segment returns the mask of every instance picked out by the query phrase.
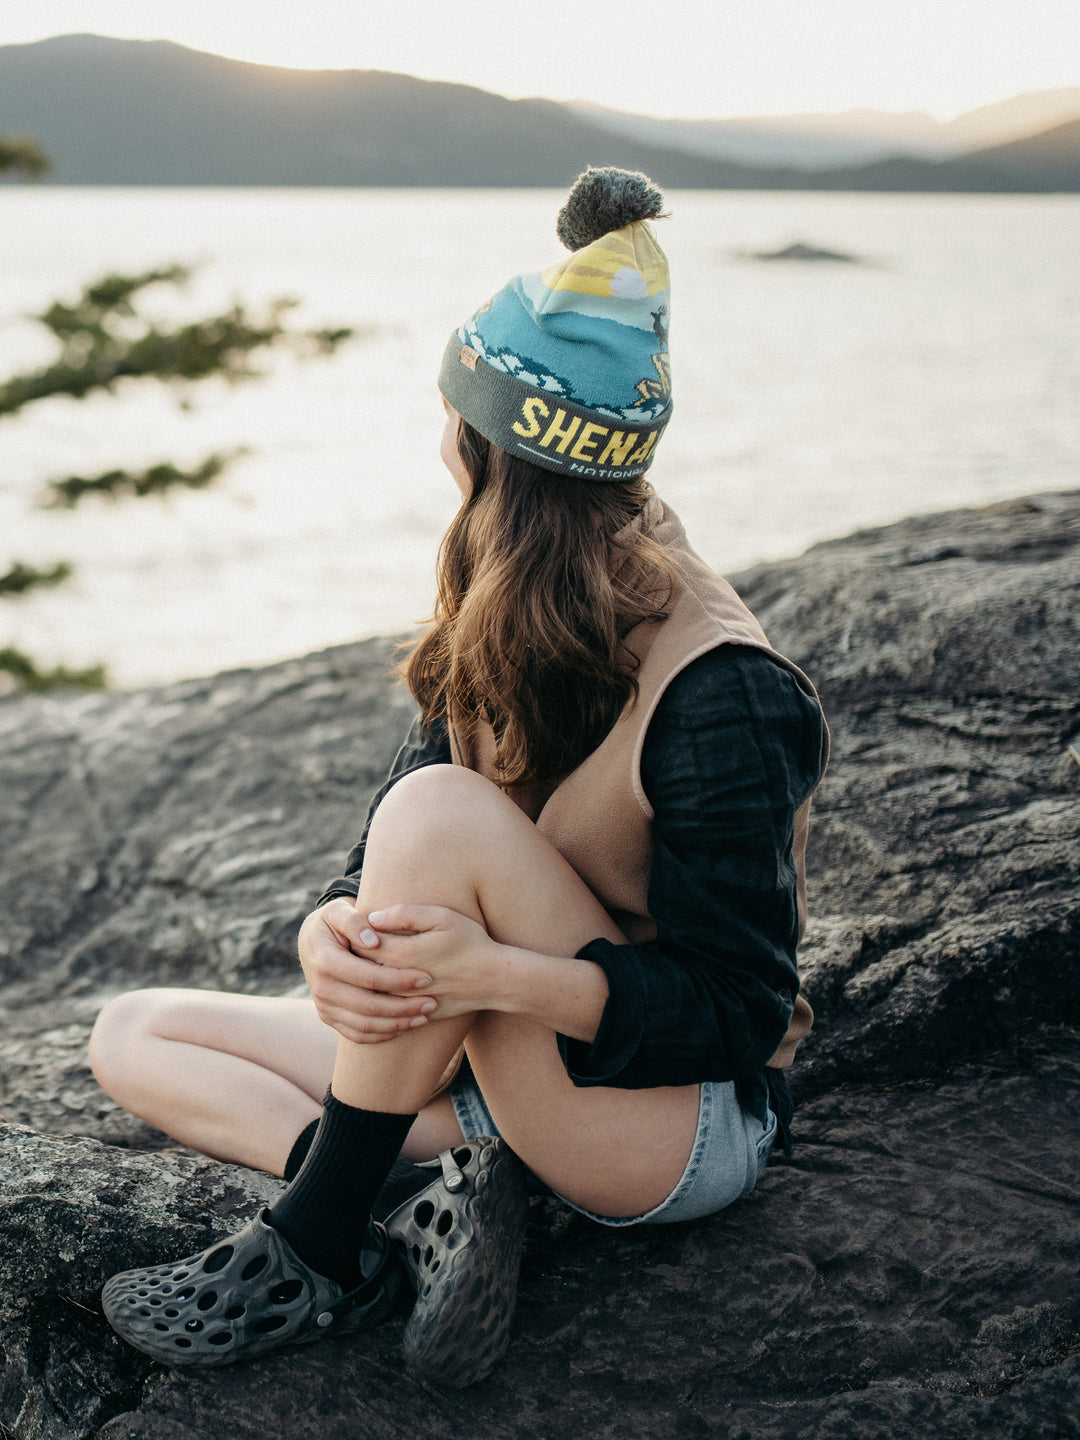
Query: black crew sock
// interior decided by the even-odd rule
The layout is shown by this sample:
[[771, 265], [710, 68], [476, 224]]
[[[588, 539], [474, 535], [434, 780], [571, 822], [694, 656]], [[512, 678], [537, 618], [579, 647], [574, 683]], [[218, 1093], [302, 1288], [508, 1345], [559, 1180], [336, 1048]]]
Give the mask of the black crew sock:
[[315, 1137], [294, 1181], [270, 1210], [269, 1221], [286, 1239], [301, 1260], [317, 1272], [337, 1281], [346, 1290], [354, 1288], [363, 1278], [358, 1265], [360, 1248], [367, 1229], [372, 1204], [404, 1142], [415, 1116], [370, 1111], [343, 1104], [328, 1090]]
[[298, 1135], [291, 1149], [283, 1170], [283, 1179], [287, 1182], [291, 1182], [298, 1174], [309, 1152], [319, 1126], [321, 1117], [319, 1117], [309, 1123]]

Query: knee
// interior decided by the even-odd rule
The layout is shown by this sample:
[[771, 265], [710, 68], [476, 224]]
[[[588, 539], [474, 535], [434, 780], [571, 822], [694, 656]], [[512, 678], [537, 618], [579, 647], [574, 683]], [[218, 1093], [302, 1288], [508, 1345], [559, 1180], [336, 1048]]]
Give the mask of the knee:
[[98, 1016], [89, 1040], [88, 1055], [91, 1070], [98, 1082], [107, 1093], [112, 1093], [144, 1051], [148, 1041], [155, 1032], [162, 1016], [171, 1006], [171, 996], [175, 993], [169, 990], [145, 989], [121, 994], [107, 1003]]
[[440, 832], [451, 831], [458, 840], [471, 822], [477, 822], [499, 809], [512, 804], [496, 785], [482, 776], [462, 766], [440, 764], [425, 767], [406, 775], [390, 789], [380, 804], [373, 824], [384, 830], [400, 824], [414, 840], [435, 840]]

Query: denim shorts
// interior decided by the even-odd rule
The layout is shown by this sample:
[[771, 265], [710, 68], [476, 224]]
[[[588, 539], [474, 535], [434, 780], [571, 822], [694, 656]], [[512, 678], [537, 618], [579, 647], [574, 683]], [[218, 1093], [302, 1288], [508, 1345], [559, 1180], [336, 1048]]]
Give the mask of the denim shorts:
[[[600, 1224], [613, 1227], [687, 1221], [713, 1214], [752, 1191], [765, 1167], [777, 1133], [777, 1118], [770, 1109], [766, 1125], [742, 1109], [736, 1097], [734, 1081], [701, 1083], [697, 1126], [692, 1151], [679, 1181], [669, 1195], [655, 1207], [634, 1217], [609, 1217], [591, 1212], [559, 1195], [564, 1202]], [[470, 1070], [465, 1066], [450, 1086], [449, 1093], [465, 1139], [500, 1134]], [[537, 1182], [535, 1187], [542, 1193], [556, 1193]]]

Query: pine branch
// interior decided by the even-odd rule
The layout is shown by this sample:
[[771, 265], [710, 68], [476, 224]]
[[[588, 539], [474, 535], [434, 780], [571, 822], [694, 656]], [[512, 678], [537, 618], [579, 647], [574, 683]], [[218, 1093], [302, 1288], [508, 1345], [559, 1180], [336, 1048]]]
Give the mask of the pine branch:
[[[217, 316], [179, 326], [158, 325], [139, 315], [135, 301], [147, 287], [160, 284], [182, 286], [190, 276], [187, 268], [175, 265], [132, 275], [109, 275], [86, 287], [74, 304], [56, 302], [35, 318], [51, 332], [60, 350], [54, 363], [0, 383], [0, 415], [14, 414], [31, 402], [60, 394], [78, 399], [97, 391], [110, 391], [122, 379], [147, 379], [184, 386], [215, 375], [234, 383], [258, 376], [255, 356], [272, 348], [285, 347], [301, 358], [329, 354], [356, 333], [349, 327], [291, 331], [284, 318], [297, 302], [283, 299], [271, 303], [262, 315], [252, 315], [240, 304]], [[244, 449], [210, 456], [189, 471], [165, 461], [138, 472], [115, 470], [93, 477], [71, 476], [48, 485], [41, 501], [46, 507], [71, 509], [91, 493], [114, 498], [162, 494], [173, 488], [200, 489], [210, 485]], [[0, 679], [8, 677], [8, 688], [39, 691], [70, 687], [101, 689], [108, 683], [105, 667], [41, 670], [28, 655], [10, 645], [0, 649]], [[45, 571], [17, 562], [0, 580], [0, 595], [21, 595], [35, 587], [62, 583], [72, 572], [64, 561]], [[0, 137], [0, 171], [43, 169], [46, 162], [32, 142]]]
[[72, 573], [71, 566], [66, 562], [60, 561], [49, 570], [41, 570], [17, 561], [6, 574], [0, 575], [0, 596], [25, 594], [32, 589], [58, 585], [68, 579]]
[[158, 284], [183, 285], [191, 273], [183, 266], [172, 266], [132, 276], [110, 275], [87, 287], [74, 305], [57, 302], [35, 318], [53, 333], [61, 349], [55, 363], [0, 383], [0, 415], [14, 414], [31, 402], [60, 394], [80, 399], [97, 390], [111, 391], [120, 380], [148, 378], [185, 386], [217, 374], [233, 384], [261, 374], [253, 358], [257, 353], [284, 346], [301, 358], [330, 353], [355, 333], [350, 327], [291, 331], [285, 323], [286, 313], [298, 303], [290, 299], [277, 299], [259, 316], [238, 305], [219, 315], [175, 327], [161, 326], [139, 316], [133, 301], [147, 287]]
[[73, 305], [58, 301], [53, 302], [47, 310], [31, 317], [46, 326], [63, 345], [73, 345], [81, 351], [93, 340], [107, 338], [109, 331], [107, 322], [135, 316], [134, 296], [155, 284], [167, 284], [182, 289], [191, 278], [190, 268], [176, 264], [131, 275], [110, 274], [86, 286], [83, 293]]
[[39, 670], [30, 657], [11, 646], [0, 648], [0, 675], [8, 675], [14, 683], [14, 688], [32, 692], [40, 692], [65, 688], [79, 688], [97, 690], [105, 688], [107, 681], [106, 668], [100, 665], [79, 671], [68, 670], [65, 666], [45, 671]]
[[32, 137], [21, 135], [0, 136], [0, 175], [11, 174], [27, 179], [38, 178], [52, 168], [51, 162]]
[[211, 486], [232, 462], [250, 452], [245, 447], [228, 452], [212, 454], [193, 469], [183, 470], [169, 462], [160, 463], [138, 473], [117, 469], [89, 478], [74, 476], [48, 483], [40, 503], [43, 509], [72, 509], [88, 495], [106, 496], [113, 499], [159, 495], [176, 488], [199, 490]]

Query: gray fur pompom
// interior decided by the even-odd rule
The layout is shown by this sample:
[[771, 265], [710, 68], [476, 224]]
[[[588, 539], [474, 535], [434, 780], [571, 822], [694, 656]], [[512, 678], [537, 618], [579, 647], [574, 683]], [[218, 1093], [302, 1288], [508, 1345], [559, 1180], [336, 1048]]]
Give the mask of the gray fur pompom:
[[611, 167], [599, 168], [590, 167], [578, 177], [558, 217], [556, 231], [560, 240], [571, 251], [579, 250], [605, 235], [635, 221], [662, 217], [664, 201], [661, 191], [646, 175]]

